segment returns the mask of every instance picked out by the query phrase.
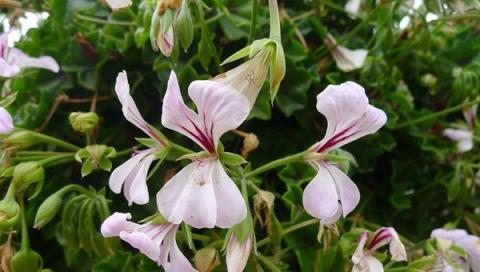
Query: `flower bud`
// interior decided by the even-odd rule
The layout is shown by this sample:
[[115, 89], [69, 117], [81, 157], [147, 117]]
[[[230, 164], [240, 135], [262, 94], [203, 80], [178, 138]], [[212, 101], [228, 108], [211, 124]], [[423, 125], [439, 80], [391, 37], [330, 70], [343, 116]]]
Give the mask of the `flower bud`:
[[241, 272], [245, 269], [252, 247], [252, 239], [253, 241], [252, 235], [249, 235], [243, 243], [238, 240], [235, 234], [232, 234], [230, 237], [227, 248], [227, 257], [226, 255], [227, 268], [229, 272]]
[[31, 146], [37, 143], [38, 142], [32, 132], [26, 131], [16, 131], [9, 135], [5, 138], [3, 140], [4, 143], [7, 147], [19, 149], [26, 149]]
[[437, 79], [435, 76], [429, 73], [427, 74], [426, 74], [421, 77], [421, 81], [422, 85], [426, 87], [430, 87], [431, 88], [436, 86], [438, 80]]
[[19, 204], [15, 200], [15, 193], [13, 185], [10, 185], [6, 195], [3, 200], [0, 201], [0, 232], [7, 232], [11, 231], [18, 222], [20, 218], [20, 208]]
[[80, 112], [72, 112], [69, 117], [69, 120], [72, 127], [75, 131], [82, 133], [86, 133], [92, 130], [98, 123], [99, 119], [98, 115], [94, 112], [86, 112], [88, 113]]
[[15, 166], [13, 174], [12, 182], [15, 187], [16, 191], [23, 191], [27, 189], [30, 185], [37, 182], [40, 186], [43, 185], [44, 177], [44, 168], [37, 162], [23, 162]]
[[175, 34], [178, 38], [181, 44], [185, 51], [189, 48], [193, 40], [193, 23], [189, 7], [189, 0], [183, 0], [179, 11], [174, 21]]
[[150, 33], [150, 38], [153, 50], [156, 51], [160, 49], [163, 55], [169, 57], [172, 52], [174, 44], [174, 38], [173, 23], [175, 12], [179, 8], [180, 4], [180, 0], [160, 0], [157, 5], [156, 9], [152, 16], [151, 26]]
[[53, 194], [48, 197], [40, 206], [37, 211], [37, 212], [34, 223], [34, 228], [38, 229], [49, 223], [57, 213], [62, 205], [62, 201], [63, 191], [60, 190]]
[[221, 264], [220, 263], [220, 262], [217, 250], [213, 248], [209, 247], [206, 247], [196, 252], [195, 257], [195, 265], [196, 269], [200, 272], [208, 272], [212, 271]]
[[12, 258], [10, 263], [12, 272], [38, 272], [42, 267], [43, 262], [41, 257], [38, 253], [34, 251], [29, 248], [25, 248], [17, 252]]

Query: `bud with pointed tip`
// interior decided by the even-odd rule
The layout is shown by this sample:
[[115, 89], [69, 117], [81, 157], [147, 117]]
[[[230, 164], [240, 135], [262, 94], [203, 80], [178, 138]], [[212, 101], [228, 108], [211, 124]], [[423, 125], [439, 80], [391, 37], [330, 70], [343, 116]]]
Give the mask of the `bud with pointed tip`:
[[193, 22], [189, 7], [189, 0], [183, 0], [179, 11], [177, 15], [174, 20], [175, 35], [177, 36], [181, 44], [185, 51], [189, 48], [193, 40]]
[[44, 168], [37, 162], [23, 162], [15, 166], [13, 173], [12, 182], [17, 192], [21, 192], [26, 190], [31, 184], [37, 183], [37, 188], [32, 197], [33, 198], [38, 194], [40, 190], [43, 185], [44, 179]]
[[2, 140], [4, 141], [3, 142], [6, 147], [20, 149], [25, 149], [30, 147], [38, 142], [34, 135], [29, 131], [15, 131]]
[[37, 211], [37, 212], [34, 223], [34, 228], [35, 228], [39, 229], [45, 225], [49, 222], [50, 222], [60, 209], [62, 204], [62, 202], [63, 192], [60, 190], [53, 194], [48, 197], [40, 206]]
[[253, 238], [250, 234], [243, 243], [238, 240], [235, 234], [232, 234], [230, 237], [227, 248], [227, 254], [226, 259], [228, 272], [240, 272], [244, 271], [250, 255], [252, 248], [252, 242]]
[[69, 120], [72, 127], [75, 131], [82, 133], [86, 133], [91, 131], [98, 123], [99, 119], [98, 115], [94, 112], [72, 112], [69, 116]]

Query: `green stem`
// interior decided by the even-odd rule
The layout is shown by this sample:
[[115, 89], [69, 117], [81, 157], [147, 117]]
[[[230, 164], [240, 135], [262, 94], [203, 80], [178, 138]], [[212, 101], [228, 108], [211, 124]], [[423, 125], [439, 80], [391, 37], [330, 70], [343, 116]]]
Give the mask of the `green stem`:
[[63, 162], [67, 161], [65, 162], [73, 161], [74, 159], [74, 154], [70, 154], [66, 155], [63, 155], [52, 157], [38, 161], [42, 166], [47, 167], [51, 167], [54, 165], [58, 165], [54, 163]]
[[269, 0], [270, 21], [270, 38], [277, 41], [277, 42], [281, 42], [281, 34], [280, 23], [280, 19], [277, 1], [275, 0]]
[[21, 250], [26, 250], [30, 249], [29, 236], [28, 232], [28, 228], [26, 220], [25, 211], [25, 207], [24, 203], [23, 196], [19, 195], [19, 199], [21, 218], [22, 240], [21, 243]]
[[263, 165], [250, 172], [245, 174], [245, 177], [252, 177], [260, 174], [267, 171], [287, 164], [304, 160], [304, 157], [307, 151], [303, 151], [299, 153], [298, 153], [279, 159], [273, 161]]
[[174, 149], [180, 152], [181, 153], [186, 154], [193, 153], [195, 152], [191, 150], [180, 145], [176, 144], [172, 142], [169, 142], [169, 146], [173, 149]]
[[50, 144], [57, 146], [62, 147], [68, 150], [75, 151], [77, 151], [81, 148], [77, 146], [59, 139], [54, 137], [33, 131], [25, 130], [32, 134], [37, 140]]
[[401, 123], [394, 127], [394, 129], [397, 129], [409, 126], [418, 123], [422, 122], [442, 116], [454, 112], [458, 111], [470, 106], [480, 103], [480, 98], [477, 98], [477, 99], [467, 102], [448, 108], [441, 111], [426, 115], [422, 116], [422, 117]]
[[258, 254], [257, 258], [268, 268], [269, 268], [270, 271], [275, 272], [281, 272], [281, 270], [268, 258], [260, 254]]
[[95, 23], [108, 25], [127, 26], [136, 26], [136, 23], [128, 22], [124, 21], [106, 20], [88, 16], [82, 15], [77, 13], [76, 12], [75, 17], [81, 20]]
[[430, 21], [430, 23], [434, 22], [450, 20], [458, 20], [471, 19], [475, 20], [476, 19], [480, 19], [480, 14], [476, 13], [475, 14], [471, 14], [453, 15], [440, 17], [437, 19]]
[[118, 157], [130, 154], [131, 152], [132, 154], [132, 152], [135, 147], [133, 148], [129, 148], [116, 152], [116, 157]]
[[257, 21], [258, 9], [258, 1], [260, 0], [252, 0], [252, 4], [251, 19], [250, 31], [249, 35], [248, 44], [251, 44], [253, 41], [255, 37]]
[[[317, 219], [311, 219], [294, 225], [285, 229], [281, 232], [281, 236], [283, 236], [300, 229], [311, 225], [319, 223], [319, 220]], [[271, 237], [267, 237], [258, 242], [257, 243], [257, 248], [265, 245], [271, 241]]]

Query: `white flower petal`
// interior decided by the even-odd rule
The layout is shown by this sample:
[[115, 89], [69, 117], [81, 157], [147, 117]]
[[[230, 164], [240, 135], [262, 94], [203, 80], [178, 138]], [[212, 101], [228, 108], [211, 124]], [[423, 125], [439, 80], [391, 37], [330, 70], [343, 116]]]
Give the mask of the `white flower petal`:
[[345, 72], [349, 72], [353, 70], [358, 69], [362, 67], [368, 54], [368, 50], [364, 49], [358, 49], [352, 50], [337, 44], [336, 40], [329, 34], [325, 42], [327, 47], [331, 48], [331, 53], [339, 69]]
[[217, 209], [217, 214], [216, 225], [221, 228], [229, 228], [239, 223], [244, 220], [247, 214], [246, 205], [241, 193], [231, 178], [227, 174], [218, 160], [214, 160], [213, 178], [213, 182], [215, 193]]
[[361, 0], [349, 0], [345, 5], [345, 10], [352, 15], [357, 16], [359, 11], [361, 3]]
[[30, 68], [37, 68], [46, 69], [56, 73], [59, 71], [59, 66], [57, 62], [53, 58], [49, 56], [42, 56], [37, 58], [28, 56], [20, 50], [16, 48], [10, 48], [7, 57], [6, 61], [12, 65], [12, 66], [16, 66], [21, 69]]
[[127, 221], [131, 219], [131, 213], [120, 213], [116, 212], [105, 219], [101, 226], [101, 232], [104, 237], [110, 237], [119, 236], [121, 231], [129, 231], [134, 229], [138, 227], [139, 225], [135, 223]]
[[0, 135], [5, 134], [9, 134], [13, 129], [14, 128], [12, 116], [10, 114], [6, 109], [0, 106]]
[[333, 178], [327, 168], [322, 165], [319, 165], [318, 173], [306, 187], [303, 194], [303, 205], [308, 214], [320, 219], [329, 218], [337, 214], [339, 207], [339, 198], [334, 179]]
[[121, 9], [126, 8], [132, 5], [132, 1], [130, 0], [104, 0], [104, 1], [111, 9], [115, 11]]
[[185, 167], [167, 182], [157, 194], [157, 203], [160, 213], [170, 222], [177, 224], [184, 222], [196, 228], [212, 228], [215, 226], [217, 214], [217, 205], [215, 197], [214, 185], [212, 178], [212, 172], [214, 164], [210, 161], [195, 161]]
[[130, 205], [133, 202], [142, 205], [148, 203], [149, 196], [146, 181], [146, 176], [149, 168], [154, 158], [153, 149], [149, 149], [147, 150], [141, 151], [118, 167], [113, 171], [109, 179], [109, 186], [112, 191], [117, 194], [121, 192], [122, 186], [124, 187], [124, 194]]
[[354, 210], [358, 204], [360, 200], [360, 193], [357, 186], [353, 182], [348, 176], [335, 166], [329, 165], [325, 165], [332, 177], [334, 181], [338, 191], [339, 198], [341, 205], [344, 217]]

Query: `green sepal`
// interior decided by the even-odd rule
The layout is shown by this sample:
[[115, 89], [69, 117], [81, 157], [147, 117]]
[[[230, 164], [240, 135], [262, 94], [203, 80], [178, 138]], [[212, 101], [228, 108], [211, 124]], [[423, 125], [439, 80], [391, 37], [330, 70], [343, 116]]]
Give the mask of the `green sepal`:
[[224, 152], [220, 154], [220, 161], [227, 165], [235, 166], [239, 166], [245, 163], [246, 163], [246, 161], [241, 155], [229, 152]]

